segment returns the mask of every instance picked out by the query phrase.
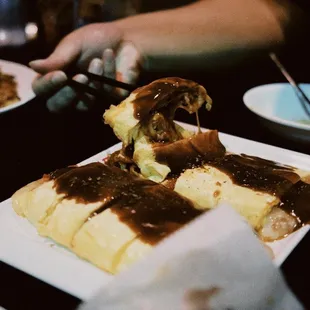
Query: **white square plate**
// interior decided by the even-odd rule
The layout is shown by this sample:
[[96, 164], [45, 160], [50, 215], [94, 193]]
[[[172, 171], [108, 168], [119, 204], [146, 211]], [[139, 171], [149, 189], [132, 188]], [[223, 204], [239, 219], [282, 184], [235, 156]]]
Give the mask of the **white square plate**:
[[[11, 200], [9, 199], [0, 204], [0, 259], [10, 265], [23, 271], [83, 300], [88, 299], [97, 290], [103, 285], [109, 282], [113, 277], [89, 263], [79, 258], [69, 251], [53, 242], [49, 239], [38, 236], [35, 229], [27, 220], [16, 215], [11, 206]], [[230, 152], [241, 153], [257, 156], [310, 171], [310, 156], [233, 136], [226, 134], [220, 133], [220, 139], [225, 146]], [[274, 263], [279, 267], [287, 257], [309, 230], [308, 224], [286, 238], [269, 244], [273, 251], [275, 256]], [[96, 161], [102, 161], [107, 155], [121, 148], [120, 143], [88, 159], [80, 164], [84, 164]], [[191, 130], [197, 130], [196, 126], [180, 123], [184, 127]]]

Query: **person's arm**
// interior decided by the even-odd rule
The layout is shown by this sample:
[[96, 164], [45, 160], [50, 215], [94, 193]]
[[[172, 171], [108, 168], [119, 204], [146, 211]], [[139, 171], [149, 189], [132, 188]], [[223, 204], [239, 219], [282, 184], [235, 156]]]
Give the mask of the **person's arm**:
[[[65, 37], [47, 59], [33, 61], [29, 65], [41, 75], [33, 83], [33, 88], [36, 94], [50, 94], [54, 93], [47, 103], [50, 110], [59, 111], [75, 103], [76, 93], [68, 86], [63, 87], [68, 79], [63, 70], [69, 66], [73, 66], [78, 70], [87, 68], [93, 73], [106, 75], [130, 83], [134, 84], [139, 75], [140, 66], [149, 71], [159, 70], [167, 72], [175, 70], [216, 69], [220, 66], [236, 65], [258, 52], [278, 47], [285, 42], [285, 32], [289, 29], [294, 30], [294, 22], [301, 14], [290, 0], [281, 0], [281, 5], [275, 0], [201, 0], [190, 5], [174, 9], [145, 14], [141, 14], [112, 22], [94, 24], [83, 27]], [[74, 78], [83, 83], [89, 83], [85, 75], [79, 75]], [[88, 109], [82, 102], [77, 105], [77, 109]]]
[[124, 32], [124, 40], [132, 41], [146, 60], [143, 65], [145, 69], [156, 70], [182, 67], [180, 68], [210, 67], [219, 65], [219, 61], [228, 64], [239, 60], [254, 52], [277, 47], [285, 42], [284, 30], [291, 22], [292, 13], [295, 9], [291, 3], [284, 1], [279, 2], [268, 0], [202, 0], [181, 8], [139, 15], [116, 21], [116, 25]]

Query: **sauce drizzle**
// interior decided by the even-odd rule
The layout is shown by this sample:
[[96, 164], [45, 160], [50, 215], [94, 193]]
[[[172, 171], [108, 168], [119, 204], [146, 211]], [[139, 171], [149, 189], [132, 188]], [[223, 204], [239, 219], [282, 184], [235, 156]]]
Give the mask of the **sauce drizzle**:
[[178, 175], [185, 169], [208, 165], [218, 169], [228, 175], [234, 184], [249, 188], [255, 191], [265, 192], [278, 197], [281, 201], [280, 208], [297, 219], [300, 226], [310, 222], [310, 184], [303, 182], [295, 171], [293, 167], [281, 164], [254, 156], [233, 154], [226, 153], [225, 149], [219, 141], [217, 131], [209, 131], [202, 134], [198, 134], [189, 139], [185, 139], [165, 145], [153, 145], [156, 161], [168, 165], [171, 170], [171, 180], [169, 183], [169, 176], [167, 183], [170, 189], [174, 187], [176, 177], [172, 175]]
[[192, 203], [175, 192], [157, 183], [134, 176], [115, 167], [109, 167], [101, 163], [93, 163], [83, 166], [73, 168], [66, 172], [59, 175], [54, 173], [54, 187], [57, 193], [65, 194], [65, 199], [71, 199], [84, 204], [101, 201], [102, 205], [90, 216], [96, 216], [107, 209], [116, 214], [120, 220], [131, 228], [137, 235], [143, 241], [151, 244], [155, 244], [165, 237], [193, 219], [203, 212], [195, 209]]

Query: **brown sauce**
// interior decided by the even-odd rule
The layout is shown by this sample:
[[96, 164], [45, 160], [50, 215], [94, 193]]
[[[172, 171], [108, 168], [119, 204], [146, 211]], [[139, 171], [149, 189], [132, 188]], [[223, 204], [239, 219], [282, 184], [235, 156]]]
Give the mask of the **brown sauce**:
[[154, 152], [156, 161], [164, 164], [168, 165], [173, 173], [177, 173], [181, 172], [185, 169], [201, 165], [201, 163], [207, 159], [221, 158], [225, 155], [226, 151], [225, 147], [223, 146], [218, 137], [218, 134], [216, 130], [197, 134], [189, 139], [185, 139], [179, 140], [173, 143], [165, 144], [154, 144], [153, 147]]
[[195, 209], [191, 202], [172, 191], [159, 184], [129, 174], [115, 167], [109, 167], [100, 163], [93, 163], [81, 167], [77, 167], [59, 175], [58, 177], [54, 178], [55, 182], [54, 186], [57, 192], [64, 194], [66, 199], [73, 199], [78, 202], [89, 203], [101, 201], [102, 205], [91, 215], [95, 216], [108, 208], [118, 216], [120, 220], [136, 232], [140, 239], [151, 244], [155, 244], [163, 238], [201, 214], [201, 211]]
[[46, 177], [53, 180], [59, 177], [63, 174], [73, 169], [76, 166], [70, 166], [68, 167], [63, 168], [59, 169], [58, 169], [52, 172], [45, 176]]
[[[169, 166], [173, 174], [182, 172], [186, 169], [205, 164], [215, 167], [229, 176], [234, 184], [252, 189], [256, 191], [265, 192], [278, 197], [281, 201], [280, 208], [297, 218], [298, 222], [302, 225], [310, 222], [310, 185], [302, 181], [297, 173], [294, 172], [294, 168], [289, 166], [280, 164], [272, 161], [253, 156], [232, 154], [225, 154], [225, 149], [220, 142], [216, 131], [209, 131], [206, 133], [198, 134], [191, 138], [164, 145], [154, 145], [153, 149], [155, 154], [156, 160]], [[170, 184], [168, 181], [170, 188], [174, 187], [175, 183]]]
[[297, 218], [300, 225], [310, 223], [310, 184], [306, 183], [302, 181], [299, 181], [293, 185], [281, 198], [281, 203], [280, 207], [288, 213], [293, 215]]
[[208, 162], [208, 164], [217, 168], [227, 174], [235, 184], [271, 194], [278, 197], [281, 201], [279, 207], [289, 214], [298, 219], [299, 227], [310, 222], [310, 185], [302, 181], [297, 173], [295, 173], [291, 167], [282, 165], [277, 163], [256, 157], [244, 155], [228, 154], [223, 158]]
[[132, 102], [134, 109], [134, 117], [139, 120], [143, 130], [144, 135], [152, 142], [162, 142], [167, 143], [174, 142], [182, 138], [177, 130], [173, 121], [176, 109], [182, 108], [191, 113], [197, 112], [201, 105], [207, 100], [209, 108], [211, 105], [211, 100], [207, 95], [206, 90], [196, 82], [174, 77], [157, 80], [133, 92], [137, 95]]
[[166, 110], [165, 115], [173, 119], [176, 107], [183, 104], [185, 108], [186, 106], [187, 102], [183, 102], [182, 97], [186, 94], [191, 97], [198, 96], [200, 88], [199, 84], [195, 82], [188, 80], [181, 79], [181, 78], [172, 77], [157, 80], [149, 84], [134, 91], [136, 93], [136, 97], [133, 103], [134, 107], [135, 118], [141, 120], [147, 118], [151, 114], [164, 108]]
[[228, 154], [223, 157], [205, 161], [207, 164], [216, 168], [228, 175], [235, 184], [255, 190], [265, 192], [278, 197], [283, 195], [295, 183], [301, 178], [292, 170], [286, 166], [282, 166], [276, 163], [255, 157], [244, 155]]
[[89, 203], [101, 201], [105, 201], [113, 199], [119, 191], [123, 189], [124, 186], [130, 184], [131, 176], [125, 172], [121, 171], [121, 173], [113, 173], [114, 170], [118, 171], [118, 168], [112, 167], [106, 170], [106, 166], [100, 163], [94, 163], [72, 169], [61, 175], [56, 178], [54, 187], [58, 193], [65, 194], [65, 199], [74, 199], [78, 202], [85, 203]]

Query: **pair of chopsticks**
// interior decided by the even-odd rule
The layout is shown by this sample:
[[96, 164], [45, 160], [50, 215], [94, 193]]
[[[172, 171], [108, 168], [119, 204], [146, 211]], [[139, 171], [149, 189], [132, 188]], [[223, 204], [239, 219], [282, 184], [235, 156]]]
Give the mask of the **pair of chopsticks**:
[[303, 91], [292, 77], [288, 72], [284, 66], [279, 60], [275, 53], [270, 53], [269, 55], [271, 59], [275, 64], [281, 72], [286, 79], [290, 84], [294, 90], [306, 114], [310, 117], [310, 101]]
[[[98, 89], [91, 86], [87, 84], [80, 83], [72, 79], [72, 77], [76, 74], [70, 73], [68, 74], [69, 78], [67, 84], [77, 91], [79, 93], [85, 94], [86, 93], [91, 95], [98, 99], [100, 99], [110, 97], [114, 99], [117, 98], [109, 92], [104, 90], [103, 88]], [[87, 71], [82, 71], [84, 72], [78, 72], [88, 77], [89, 81], [94, 81], [101, 82], [102, 84], [111, 86], [117, 88], [123, 89], [129, 92], [131, 92], [137, 88], [137, 86], [119, 81], [112, 78], [91, 73]]]

